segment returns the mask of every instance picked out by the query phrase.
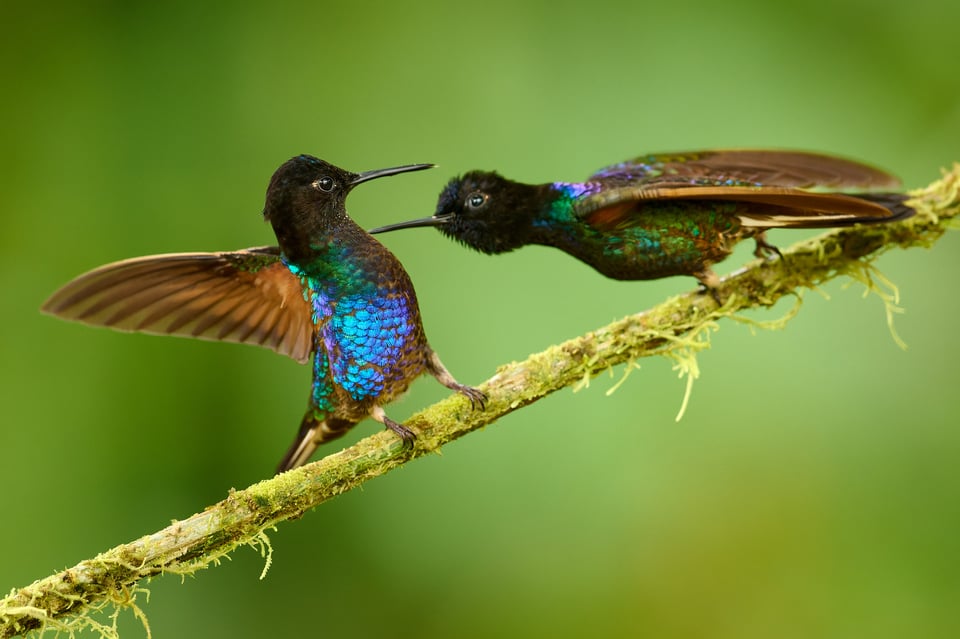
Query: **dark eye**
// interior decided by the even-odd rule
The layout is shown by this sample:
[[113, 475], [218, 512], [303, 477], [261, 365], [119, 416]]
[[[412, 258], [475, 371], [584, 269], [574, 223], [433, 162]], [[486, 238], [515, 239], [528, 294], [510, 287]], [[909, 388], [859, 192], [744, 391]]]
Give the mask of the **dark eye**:
[[481, 208], [488, 200], [488, 195], [480, 192], [475, 192], [468, 195], [465, 201], [467, 208], [474, 210]]
[[322, 191], [326, 192], [330, 192], [334, 189], [335, 184], [333, 179], [327, 176], [323, 176], [316, 180], [313, 184], [316, 188]]

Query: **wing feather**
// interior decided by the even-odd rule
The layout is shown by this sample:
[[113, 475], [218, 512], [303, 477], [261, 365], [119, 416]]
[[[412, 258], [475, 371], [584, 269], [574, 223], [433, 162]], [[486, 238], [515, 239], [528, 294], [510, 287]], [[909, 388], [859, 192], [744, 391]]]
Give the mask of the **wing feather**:
[[683, 188], [627, 186], [602, 191], [582, 199], [575, 206], [575, 214], [589, 224], [600, 230], [629, 227], [640, 222], [649, 205], [655, 202], [678, 201], [731, 201], [743, 204], [735, 213], [744, 225], [767, 228], [780, 227], [813, 228], [898, 220], [903, 216], [878, 201], [837, 193], [821, 193], [781, 187], [689, 187]]
[[61, 318], [120, 330], [260, 345], [302, 362], [308, 361], [313, 347], [312, 306], [305, 300], [300, 282], [280, 260], [279, 251], [276, 247], [262, 247], [233, 252], [164, 254], [130, 259], [102, 266], [78, 277], [53, 294], [42, 307], [42, 311]]
[[604, 181], [608, 183], [640, 183], [650, 185], [700, 186], [707, 185], [774, 186], [798, 188], [821, 188], [837, 190], [889, 190], [898, 188], [900, 183], [895, 176], [862, 163], [834, 156], [806, 152], [751, 149], [717, 150], [645, 155], [601, 169], [591, 177], [590, 181]]

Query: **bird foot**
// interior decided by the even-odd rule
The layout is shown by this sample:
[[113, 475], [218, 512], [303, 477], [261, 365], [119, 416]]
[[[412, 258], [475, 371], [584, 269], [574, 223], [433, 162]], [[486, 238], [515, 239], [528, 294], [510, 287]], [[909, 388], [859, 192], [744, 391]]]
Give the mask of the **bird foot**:
[[699, 282], [701, 287], [700, 292], [710, 294], [719, 306], [723, 306], [725, 301], [720, 292], [721, 281], [718, 275], [710, 269], [706, 268], [693, 274]]
[[766, 239], [765, 233], [761, 233], [754, 237], [755, 243], [755, 249], [753, 253], [756, 258], [771, 260], [775, 254], [778, 258], [783, 259], [783, 255], [779, 248], [769, 243]]
[[484, 392], [478, 389], [464, 385], [458, 384], [455, 389], [466, 397], [470, 402], [472, 410], [484, 410], [485, 408], [488, 397]]
[[478, 389], [459, 383], [444, 366], [435, 352], [431, 352], [430, 358], [428, 362], [428, 369], [441, 384], [466, 396], [469, 400], [473, 409], [477, 409], [484, 410], [486, 403], [487, 395]]
[[416, 438], [416, 433], [412, 430], [403, 425], [388, 418], [385, 418], [383, 424], [390, 430], [399, 436], [402, 441], [404, 448], [411, 448]]
[[373, 418], [381, 423], [388, 429], [395, 433], [403, 442], [404, 448], [411, 448], [416, 437], [416, 433], [412, 430], [404, 425], [393, 420], [386, 416], [381, 406], [375, 406], [371, 414]]

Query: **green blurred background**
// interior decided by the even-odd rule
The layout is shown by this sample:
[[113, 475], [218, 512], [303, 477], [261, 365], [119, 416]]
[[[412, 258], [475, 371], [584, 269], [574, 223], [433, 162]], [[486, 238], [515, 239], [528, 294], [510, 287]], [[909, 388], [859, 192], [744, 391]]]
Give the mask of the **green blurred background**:
[[[799, 148], [840, 153], [892, 170], [911, 188], [924, 185], [960, 156], [959, 3], [925, 0], [898, 3], [816, 0], [805, 2], [568, 3], [271, 2], [259, 7], [189, 3], [45, 3], [38, 9], [4, 6], [0, 268], [7, 320], [2, 339], [2, 508], [0, 590], [7, 591], [195, 512], [270, 473], [299, 423], [308, 390], [309, 370], [263, 349], [100, 331], [39, 315], [38, 306], [59, 284], [101, 263], [148, 253], [232, 249], [274, 242], [260, 215], [267, 179], [285, 159], [305, 151], [355, 171], [412, 162], [437, 162], [442, 168], [365, 186], [348, 200], [351, 214], [365, 228], [431, 213], [437, 192], [451, 175], [474, 168], [495, 169], [523, 181], [578, 180], [604, 165], [648, 151], [747, 146]], [[956, 284], [960, 234], [951, 233], [930, 250], [892, 251], [878, 265], [900, 288], [907, 313], [896, 318], [907, 352], [893, 344], [880, 301], [841, 281], [825, 287], [829, 300], [812, 293], [786, 331], [758, 333], [725, 321], [705, 355], [686, 418], [674, 424], [684, 387], [666, 361], [649, 360], [611, 397], [603, 376], [582, 392], [563, 391], [273, 532], [274, 566], [260, 582], [261, 558], [250, 549], [182, 584], [175, 575], [152, 581], [146, 609], [155, 637], [352, 636], [948, 637], [960, 634], [960, 420]], [[414, 278], [431, 342], [460, 381], [479, 384], [499, 366], [694, 287], [690, 277], [635, 284], [609, 281], [557, 251], [536, 247], [495, 258], [468, 252], [429, 229], [383, 236]], [[447, 394], [427, 378], [389, 411], [398, 420]], [[120, 623], [126, 637], [144, 634], [127, 612]], [[745, 247], [718, 270], [731, 271], [750, 256]], [[354, 430], [346, 444], [379, 428], [369, 421]], [[773, 241], [785, 246], [804, 234], [778, 232]], [[786, 304], [756, 318], [776, 318]]]

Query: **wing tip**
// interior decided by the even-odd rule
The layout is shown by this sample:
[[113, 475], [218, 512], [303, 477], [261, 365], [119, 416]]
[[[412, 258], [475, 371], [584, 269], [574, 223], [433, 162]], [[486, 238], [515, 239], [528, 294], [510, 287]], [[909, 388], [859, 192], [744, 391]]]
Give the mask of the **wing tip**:
[[67, 294], [67, 289], [71, 287], [70, 283], [50, 295], [39, 307], [39, 312], [46, 315], [72, 321], [79, 321], [80, 317], [75, 313], [70, 312], [75, 306], [75, 301]]

